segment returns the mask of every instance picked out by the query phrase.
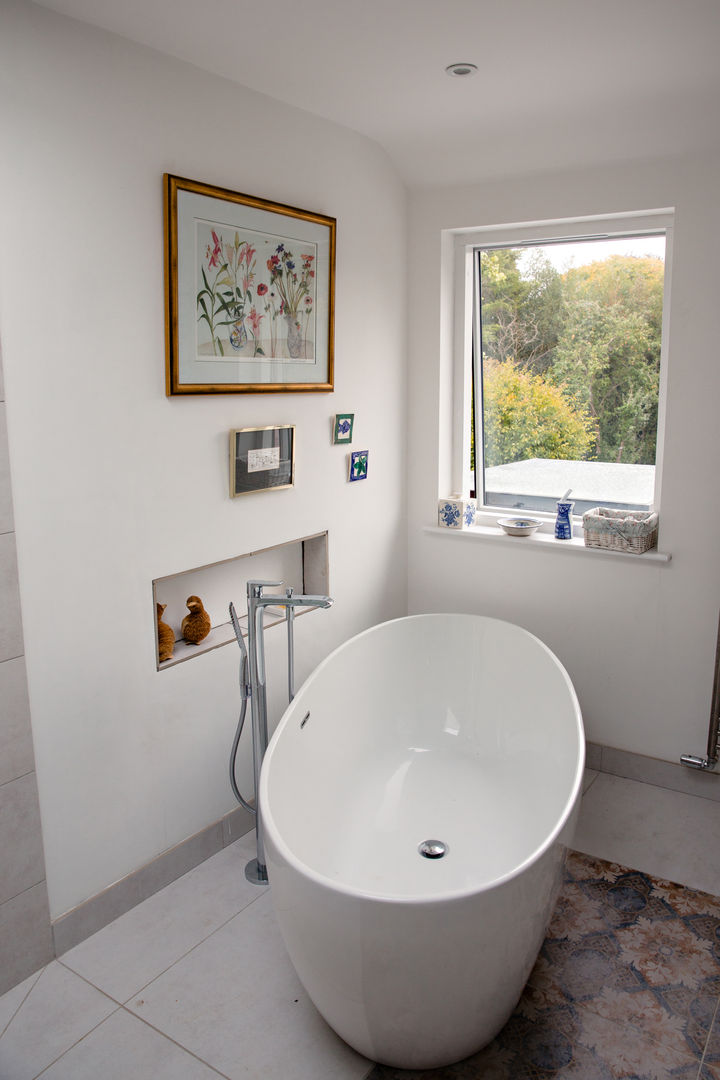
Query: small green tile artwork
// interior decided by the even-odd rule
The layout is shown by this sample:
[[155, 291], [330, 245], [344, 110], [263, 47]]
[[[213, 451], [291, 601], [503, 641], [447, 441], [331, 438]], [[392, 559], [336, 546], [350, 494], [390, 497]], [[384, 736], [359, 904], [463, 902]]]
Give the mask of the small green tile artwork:
[[368, 464], [369, 450], [351, 452], [349, 460], [349, 481], [352, 482], [366, 479], [368, 472]]
[[344, 414], [336, 414], [334, 418], [333, 431], [333, 443], [338, 444], [343, 443], [347, 444], [352, 442], [352, 438], [354, 421], [354, 414], [350, 413]]

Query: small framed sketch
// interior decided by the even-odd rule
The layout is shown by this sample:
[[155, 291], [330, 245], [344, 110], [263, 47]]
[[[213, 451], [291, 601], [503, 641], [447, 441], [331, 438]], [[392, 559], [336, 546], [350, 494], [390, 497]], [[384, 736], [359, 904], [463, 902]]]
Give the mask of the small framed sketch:
[[348, 444], [352, 442], [352, 438], [354, 419], [354, 414], [348, 413], [344, 414], [336, 414], [334, 418], [333, 431], [333, 444], [339, 444], [344, 443]]
[[351, 452], [349, 459], [349, 474], [348, 478], [350, 482], [367, 479], [368, 470], [368, 464], [369, 450]]
[[289, 425], [268, 427], [239, 429], [230, 432], [230, 497], [261, 491], [284, 489], [294, 485], [295, 426]]

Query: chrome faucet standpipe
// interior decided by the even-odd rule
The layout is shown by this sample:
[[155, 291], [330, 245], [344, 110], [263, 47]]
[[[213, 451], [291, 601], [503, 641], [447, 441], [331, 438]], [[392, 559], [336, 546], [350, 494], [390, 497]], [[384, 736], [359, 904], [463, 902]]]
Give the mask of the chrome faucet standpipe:
[[[288, 696], [289, 702], [292, 702], [294, 695], [294, 616], [295, 610], [293, 604], [289, 603], [286, 609], [287, 631], [288, 663]], [[291, 601], [294, 591], [292, 587], [286, 588], [286, 598]]]
[[296, 594], [292, 588], [287, 588], [284, 595], [263, 593], [264, 588], [279, 588], [283, 582], [247, 581], [248, 640], [249, 675], [253, 746], [253, 767], [256, 798], [256, 846], [257, 856], [247, 865], [245, 873], [248, 880], [256, 884], [267, 883], [267, 871], [264, 852], [264, 834], [261, 808], [259, 804], [259, 782], [263, 758], [268, 745], [266, 677], [263, 626], [264, 609], [268, 607], [285, 608], [288, 634], [288, 690], [290, 702], [294, 696], [294, 613], [296, 607], [330, 607], [334, 601], [329, 596]]

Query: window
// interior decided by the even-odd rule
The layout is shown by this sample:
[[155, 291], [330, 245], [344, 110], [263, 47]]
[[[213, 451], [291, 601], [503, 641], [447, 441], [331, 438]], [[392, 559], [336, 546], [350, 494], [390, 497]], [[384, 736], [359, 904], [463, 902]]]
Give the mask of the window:
[[470, 392], [469, 437], [463, 438], [466, 483], [482, 506], [553, 512], [558, 498], [571, 488], [576, 514], [598, 505], [635, 510], [658, 506], [658, 434], [662, 427], [664, 313], [671, 216], [666, 213], [502, 230], [483, 230], [460, 239], [471, 285], [465, 309], [466, 327], [472, 309], [467, 388]]

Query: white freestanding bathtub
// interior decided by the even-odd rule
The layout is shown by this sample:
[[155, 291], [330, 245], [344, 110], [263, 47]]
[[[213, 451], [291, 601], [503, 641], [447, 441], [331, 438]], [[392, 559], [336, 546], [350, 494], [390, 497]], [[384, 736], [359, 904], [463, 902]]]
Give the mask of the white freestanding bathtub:
[[310, 676], [282, 718], [268, 748], [261, 775], [260, 794], [271, 895], [285, 943], [297, 973], [318, 1010], [343, 1039], [371, 1060], [404, 1068], [431, 1068], [460, 1060], [489, 1042], [509, 1018], [535, 961], [559, 889], [565, 852], [574, 829], [584, 763], [584, 737], [579, 705], [567, 673], [550, 650], [529, 632], [503, 621], [473, 615], [425, 615], [396, 620], [372, 628], [337, 648]]

